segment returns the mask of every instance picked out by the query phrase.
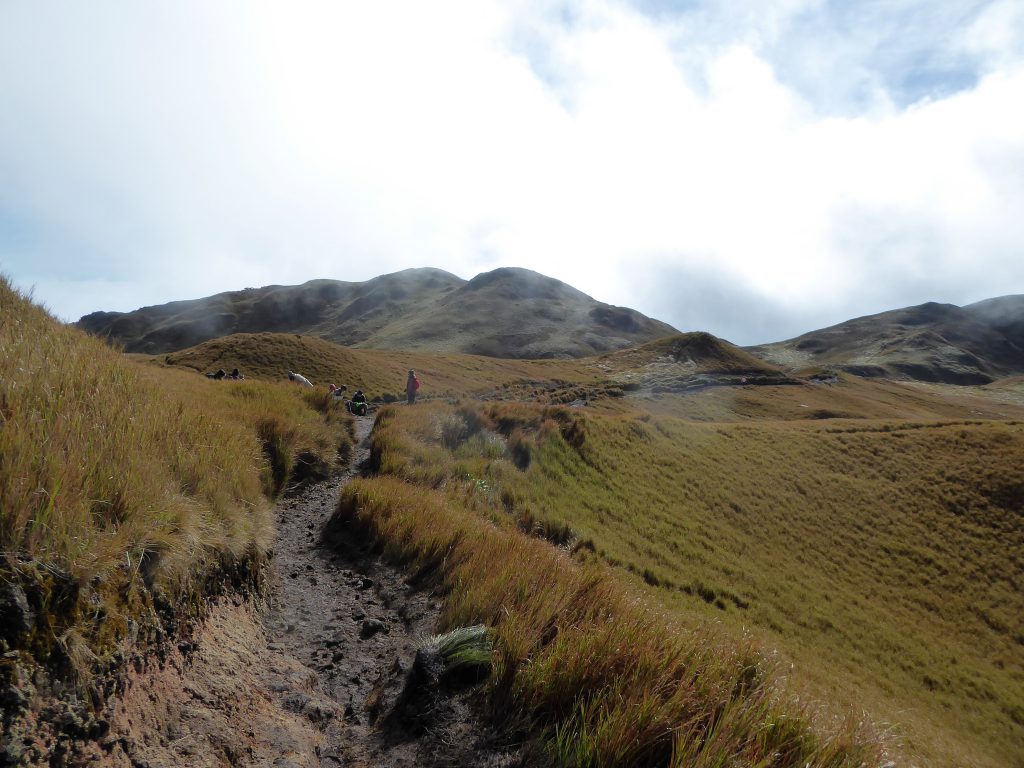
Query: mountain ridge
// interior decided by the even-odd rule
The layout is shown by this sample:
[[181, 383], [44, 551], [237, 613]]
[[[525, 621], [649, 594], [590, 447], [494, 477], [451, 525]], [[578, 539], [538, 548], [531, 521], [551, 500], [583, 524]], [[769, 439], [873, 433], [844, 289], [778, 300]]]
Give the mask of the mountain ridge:
[[816, 366], [828, 366], [861, 376], [960, 384], [986, 384], [1001, 378], [1024, 373], [1024, 296], [1004, 296], [964, 306], [931, 302], [855, 318], [783, 341], [747, 347], [747, 351], [763, 359], [792, 370]]
[[76, 326], [122, 345], [127, 352], [159, 354], [188, 348], [209, 340], [236, 333], [289, 332], [311, 335], [348, 346], [457, 352], [505, 358], [574, 358], [616, 350], [677, 333], [675, 328], [631, 309], [602, 303], [565, 283], [526, 269], [500, 268], [465, 280], [436, 268], [414, 268], [354, 283], [319, 278], [296, 286], [270, 286], [225, 292], [207, 297], [145, 307], [129, 312], [95, 312], [81, 317]]

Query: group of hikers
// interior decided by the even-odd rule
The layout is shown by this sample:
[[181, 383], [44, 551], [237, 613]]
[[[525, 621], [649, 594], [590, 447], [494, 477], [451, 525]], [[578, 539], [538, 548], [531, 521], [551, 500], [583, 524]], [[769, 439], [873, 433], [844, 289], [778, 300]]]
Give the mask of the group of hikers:
[[[366, 415], [370, 404], [361, 389], [357, 389], [350, 399], [345, 397], [347, 390], [346, 385], [338, 386], [332, 383], [327, 386], [333, 398], [342, 402], [347, 411], [356, 415]], [[420, 382], [414, 370], [409, 369], [405, 389], [408, 405], [414, 404], [420, 387]], [[218, 380], [224, 379], [237, 380], [245, 379], [237, 367], [229, 373], [222, 369], [204, 374], [208, 378]], [[289, 381], [297, 383], [301, 386], [309, 388], [315, 387], [308, 378], [299, 373], [289, 370], [287, 374]]]
[[[347, 411], [355, 415], [366, 415], [369, 405], [366, 397], [361, 389], [357, 389], [350, 399], [346, 399], [345, 394], [348, 388], [344, 385], [338, 386], [332, 383], [327, 386], [332, 397], [343, 402]], [[420, 382], [414, 370], [409, 369], [405, 387], [407, 402], [410, 405], [414, 404], [420, 387]], [[288, 380], [309, 388], [313, 388], [311, 381], [301, 374], [288, 370]]]
[[226, 379], [235, 380], [241, 380], [245, 377], [240, 373], [237, 367], [232, 370], [232, 372], [227, 374], [223, 368], [215, 372], [209, 372], [204, 375], [208, 378], [218, 380]]

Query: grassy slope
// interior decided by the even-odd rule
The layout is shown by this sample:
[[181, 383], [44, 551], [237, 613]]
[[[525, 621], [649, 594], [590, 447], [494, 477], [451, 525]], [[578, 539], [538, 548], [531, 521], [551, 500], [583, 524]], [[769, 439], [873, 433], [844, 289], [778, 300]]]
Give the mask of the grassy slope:
[[454, 353], [446, 354], [355, 349], [344, 347], [313, 337], [290, 334], [238, 334], [207, 342], [180, 352], [144, 359], [205, 372], [238, 367], [246, 376], [270, 380], [284, 380], [289, 369], [303, 373], [316, 384], [346, 384], [350, 392], [361, 387], [371, 399], [389, 395], [403, 398], [407, 369], [414, 368], [423, 384], [422, 394], [428, 397], [483, 393], [512, 382], [565, 380], [592, 382], [601, 378], [600, 371], [588, 368], [577, 361], [536, 361], [502, 360]]
[[[1019, 422], [965, 420], [983, 401], [948, 394], [931, 402], [919, 387], [849, 383], [863, 409], [871, 392], [880, 393], [879, 410], [893, 409], [900, 394], [910, 394], [913, 410], [946, 413], [946, 421], [761, 421], [703, 424], [649, 413], [618, 401], [587, 413], [580, 452], [541, 438], [544, 416], [537, 408], [494, 405], [485, 417], [513, 436], [509, 447], [480, 447], [494, 459], [473, 465], [461, 444], [446, 461], [437, 441], [457, 445], [461, 428], [437, 413], [432, 433], [417, 421], [404, 430], [421, 438], [403, 444], [404, 457], [382, 467], [420, 485], [434, 487], [459, 478], [490, 514], [511, 513], [561, 541], [567, 525], [603, 561], [632, 574], [675, 613], [701, 622], [709, 616], [735, 629], [754, 628], [763, 642], [799, 664], [795, 678], [841, 707], [868, 708], [881, 720], [897, 723], [907, 742], [906, 752], [932, 764], [1004, 765], [1021, 749], [1024, 696], [1024, 658], [1018, 617], [1024, 612], [1020, 590], [1022, 538], [1019, 519], [1024, 477], [1018, 461], [1024, 447], [1024, 430]], [[525, 473], [509, 468], [515, 445], [528, 442], [532, 462]], [[769, 387], [740, 390], [749, 398], [771, 393]], [[818, 385], [806, 392], [829, 392]]]
[[[502, 438], [483, 428], [488, 420], [472, 405], [457, 408], [438, 404], [411, 408], [393, 407], [381, 412], [374, 434], [373, 457], [382, 476], [350, 485], [343, 494], [332, 526], [361, 528], [382, 543], [386, 552], [443, 585], [446, 628], [484, 621], [494, 627], [496, 652], [490, 695], [498, 719], [519, 718], [546, 733], [549, 753], [560, 765], [705, 765], [854, 766], [879, 764], [877, 742], [854, 721], [835, 723], [822, 718], [778, 688], [771, 660], [753, 650], [745, 639], [724, 640], [710, 625], [662, 609], [600, 562], [576, 563], [563, 550], [524, 532], [537, 526], [515, 495], [517, 470], [510, 458], [523, 450], [538, 454], [548, 450], [574, 454], [582, 421], [570, 409], [554, 408], [535, 413], [527, 406], [495, 413], [497, 422], [511, 424], [534, 414], [542, 426], [537, 442], [513, 429], [511, 443], [520, 447], [507, 453]], [[560, 534], [552, 527], [544, 532], [556, 541]]]
[[556, 516], [593, 543], [601, 559], [639, 574], [677, 608], [688, 612], [707, 603], [736, 626], [757, 626], [765, 641], [786, 651], [828, 686], [827, 694], [852, 704], [864, 703], [887, 720], [914, 720], [910, 746], [924, 749], [932, 760], [951, 749], [942, 733], [963, 750], [950, 764], [963, 760], [998, 765], [1024, 748], [1024, 635], [1021, 631], [1024, 533], [1020, 525], [1020, 499], [1024, 497], [1024, 426], [998, 423], [801, 425], [786, 423], [747, 425], [697, 425], [683, 421], [590, 417], [586, 462], [563, 450], [541, 450], [518, 492], [536, 517]]
[[[793, 686], [807, 685], [840, 708], [862, 706], [907, 728], [909, 747], [930, 764], [1007, 764], [1021, 744], [1020, 543], [1021, 427], [1011, 421], [1024, 418], [1015, 385], [963, 389], [841, 378], [833, 384], [712, 388], [680, 396], [642, 387], [625, 398], [598, 399], [561, 423], [534, 406], [491, 405], [489, 416], [472, 406], [456, 417], [444, 406], [392, 411], [391, 449], [376, 452], [382, 470], [402, 478], [361, 483], [347, 508], [406, 558], [448, 552], [453, 532], [479, 540], [481, 519], [496, 521], [503, 537], [476, 570], [457, 571], [467, 602], [449, 605], [449, 622], [488, 617], [487, 607], [517, 601], [532, 618], [505, 632], [515, 660], [547, 636], [533, 621], [580, 601], [579, 611], [640, 589], [660, 608], [654, 625], [688, 633], [711, 620], [728, 635], [745, 627], [794, 663]], [[242, 334], [169, 356], [175, 366], [113, 367], [114, 375], [134, 379], [127, 392], [160, 384], [153, 401], [205, 414], [218, 430], [234, 422], [255, 432], [261, 410], [290, 415], [271, 430], [327, 451], [337, 424], [321, 432], [289, 429], [322, 396], [285, 385], [209, 381], [174, 367], [204, 370], [239, 367], [254, 379], [279, 379], [288, 368], [377, 395], [399, 392], [408, 366], [420, 371], [426, 395], [484, 394], [546, 401], [578, 382], [581, 394], [600, 392], [608, 380], [658, 382], [696, 373], [750, 368], [724, 346], [712, 345], [704, 356], [685, 354], [687, 343], [669, 339], [642, 350], [571, 362], [504, 361], [469, 356], [351, 350], [295, 335]], [[570, 713], [541, 678], [524, 677], [518, 690], [537, 712], [562, 713], [554, 748], [573, 758], [571, 743], [616, 750], [635, 719], [603, 721], [600, 712]], [[517, 583], [489, 584], [495, 564], [531, 562], [542, 575], [568, 568], [565, 593]], [[559, 541], [572, 529], [579, 538], [575, 564], [549, 564], [547, 543], [523, 544], [509, 525], [515, 522]], [[557, 652], [579, 654], [567, 668], [580, 676], [603, 653], [576, 640]], [[469, 434], [468, 422], [501, 426], [508, 439]], [[269, 468], [257, 450], [249, 455], [270, 491]], [[84, 346], [81, 357], [106, 361], [101, 345]], [[586, 574], [600, 574], [600, 590], [573, 592], [589, 583]], [[36, 378], [35, 390], [65, 374], [52, 371]], [[644, 643], [654, 658], [665, 659], [666, 647]], [[595, 636], [620, 643], [638, 640], [599, 632]], [[589, 613], [579, 620], [592, 629], [599, 616]], [[174, 466], [167, 455], [156, 455], [156, 464]], [[427, 537], [413, 544], [412, 529]]]
[[169, 598], [172, 611], [202, 599], [208, 579], [237, 568], [253, 573], [274, 535], [268, 501], [288, 480], [297, 454], [323, 469], [351, 444], [346, 421], [320, 396], [286, 386], [254, 382], [213, 382], [184, 372], [151, 370], [131, 364], [104, 344], [58, 322], [0, 281], [0, 458], [0, 580], [21, 582], [38, 617], [31, 631], [9, 634], [3, 642], [40, 661], [71, 661], [86, 678], [95, 654], [109, 654], [131, 620], [150, 613], [157, 591]]

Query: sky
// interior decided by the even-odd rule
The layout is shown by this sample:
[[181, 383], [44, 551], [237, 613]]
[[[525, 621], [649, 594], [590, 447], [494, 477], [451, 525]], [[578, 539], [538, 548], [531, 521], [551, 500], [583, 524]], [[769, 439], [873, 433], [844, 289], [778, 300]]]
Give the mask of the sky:
[[65, 321], [98, 309], [122, 311], [229, 290], [326, 278], [356, 281], [411, 267], [440, 267], [465, 278], [502, 266], [524, 267], [558, 278], [604, 302], [632, 307], [684, 330], [706, 330], [743, 345], [777, 340], [865, 314], [931, 300], [961, 304], [1024, 291], [1024, 0], [642, 0], [334, 2], [241, 0], [89, 3], [0, 0], [0, 272]]

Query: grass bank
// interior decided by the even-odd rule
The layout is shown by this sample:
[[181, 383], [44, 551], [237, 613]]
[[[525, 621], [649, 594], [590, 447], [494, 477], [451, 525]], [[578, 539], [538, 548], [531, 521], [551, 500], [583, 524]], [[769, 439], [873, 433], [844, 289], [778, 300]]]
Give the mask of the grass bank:
[[842, 708], [869, 709], [879, 720], [894, 724], [909, 758], [933, 765], [1007, 765], [1024, 747], [1024, 651], [1019, 617], [1023, 614], [1020, 511], [1024, 492], [1024, 425], [1015, 421], [867, 421], [820, 420], [699, 423], [638, 410], [566, 409], [514, 403], [466, 404], [459, 408], [397, 412], [398, 426], [383, 425], [374, 446], [381, 471], [416, 485], [460, 491], [482, 519], [511, 520], [519, 529], [571, 548], [574, 560], [607, 565], [670, 612], [691, 622], [714, 622], [737, 634], [746, 631], [796, 665], [793, 676], [818, 696]]
[[93, 673], [116, 658], [121, 640], [140, 631], [159, 634], [179, 618], [201, 613], [203, 597], [225, 586], [257, 589], [261, 563], [274, 534], [269, 500], [301, 477], [327, 471], [352, 446], [347, 422], [323, 395], [266, 383], [211, 381], [196, 375], [136, 366], [107, 345], [59, 322], [0, 279], [0, 598], [0, 647], [6, 654], [0, 667], [0, 682], [13, 685], [19, 665], [42, 664], [57, 678], [74, 680], [87, 689]]
[[344, 491], [331, 527], [355, 529], [377, 541], [389, 557], [407, 564], [417, 578], [434, 580], [446, 595], [442, 629], [483, 622], [494, 628], [496, 649], [490, 690], [494, 716], [542, 733], [548, 756], [558, 765], [695, 765], [854, 766], [879, 764], [882, 752], [878, 741], [858, 718], [836, 720], [798, 702], [779, 685], [775, 664], [748, 638], [732, 639], [670, 611], [597, 560], [582, 562], [571, 554], [573, 540], [564, 521], [544, 520], [521, 503], [514, 477], [525, 476], [549, 444], [570, 452], [584, 451], [591, 438], [585, 419], [571, 409], [506, 406], [487, 414], [480, 406], [435, 407], [382, 409], [373, 435], [373, 462], [381, 476], [352, 483]]

